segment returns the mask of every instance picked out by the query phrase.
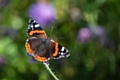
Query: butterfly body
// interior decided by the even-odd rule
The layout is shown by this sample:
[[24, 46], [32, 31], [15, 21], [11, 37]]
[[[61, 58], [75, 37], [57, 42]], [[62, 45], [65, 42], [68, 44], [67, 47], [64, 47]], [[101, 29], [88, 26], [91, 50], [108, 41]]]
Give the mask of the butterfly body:
[[26, 42], [25, 46], [28, 53], [30, 55], [36, 60], [41, 62], [45, 62], [49, 60], [50, 58], [57, 59], [64, 57], [68, 57], [70, 55], [68, 50], [64, 47], [60, 45], [56, 42], [50, 38], [47, 38], [47, 36], [45, 32], [37, 22], [31, 19], [30, 19], [28, 23], [28, 28], [27, 33], [29, 37], [30, 35], [30, 38], [26, 40]]

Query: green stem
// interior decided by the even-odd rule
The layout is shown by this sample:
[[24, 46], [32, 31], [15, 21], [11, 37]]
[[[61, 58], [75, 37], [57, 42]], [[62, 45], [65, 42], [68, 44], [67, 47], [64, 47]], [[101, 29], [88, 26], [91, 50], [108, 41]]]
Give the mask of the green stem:
[[94, 11], [89, 13], [89, 23], [90, 25], [95, 27], [97, 25], [98, 17], [98, 11], [96, 10]]
[[49, 72], [54, 78], [55, 80], [59, 80], [56, 76], [52, 71], [49, 66], [49, 64], [44, 63], [45, 66]]

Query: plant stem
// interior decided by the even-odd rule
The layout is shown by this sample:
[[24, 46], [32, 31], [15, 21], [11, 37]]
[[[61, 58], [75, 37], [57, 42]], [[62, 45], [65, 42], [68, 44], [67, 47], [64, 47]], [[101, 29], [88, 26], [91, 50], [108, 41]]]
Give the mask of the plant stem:
[[59, 80], [56, 76], [52, 71], [49, 66], [49, 64], [44, 63], [45, 66], [49, 72], [54, 78], [55, 80]]

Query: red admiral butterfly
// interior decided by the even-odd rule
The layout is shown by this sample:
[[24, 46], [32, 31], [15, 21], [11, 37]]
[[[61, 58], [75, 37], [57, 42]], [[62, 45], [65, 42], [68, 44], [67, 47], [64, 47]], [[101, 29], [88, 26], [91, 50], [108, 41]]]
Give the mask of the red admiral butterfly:
[[50, 58], [57, 59], [64, 57], [66, 57], [70, 56], [70, 54], [68, 50], [64, 47], [60, 45], [56, 42], [50, 38], [47, 38], [47, 36], [45, 32], [38, 23], [34, 20], [30, 19], [28, 23], [28, 26], [27, 35], [31, 37], [30, 38], [26, 40], [26, 42], [25, 46], [28, 53], [30, 55], [36, 60], [41, 62], [45, 62], [49, 60]]

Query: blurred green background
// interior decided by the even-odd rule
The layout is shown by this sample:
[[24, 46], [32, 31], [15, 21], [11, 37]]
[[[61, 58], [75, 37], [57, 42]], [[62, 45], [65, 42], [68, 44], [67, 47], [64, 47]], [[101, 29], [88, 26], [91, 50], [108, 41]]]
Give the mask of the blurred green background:
[[[44, 65], [38, 61], [32, 64], [30, 62], [30, 57], [26, 55], [25, 43], [27, 38], [30, 38], [26, 35], [26, 31], [28, 26], [28, 21], [31, 16], [30, 17], [31, 14], [33, 19], [35, 15], [36, 16], [38, 17], [34, 19], [42, 19], [43, 23], [44, 29], [49, 37], [51, 37], [69, 50], [71, 55], [70, 57], [57, 60], [50, 59], [50, 67], [60, 80], [120, 80], [120, 24], [120, 1], [118, 0], [0, 0], [0, 80], [54, 80], [54, 79], [49, 73], [46, 69]], [[44, 8], [46, 9], [39, 9], [35, 10], [38, 6], [37, 6], [33, 9], [30, 7], [35, 3], [39, 3], [40, 6], [43, 3], [45, 3], [47, 7], [48, 4], [52, 5], [53, 11], [55, 11], [54, 15], [50, 13], [50, 15], [49, 14], [45, 14], [43, 19], [39, 16], [41, 13], [50, 9]], [[48, 16], [45, 15], [48, 15], [53, 18], [48, 20]], [[53, 27], [52, 34], [50, 33], [51, 31], [52, 25]], [[31, 9], [33, 12], [29, 13]], [[49, 13], [50, 11], [46, 12], [44, 13]], [[40, 10], [41, 12], [38, 11]]]

